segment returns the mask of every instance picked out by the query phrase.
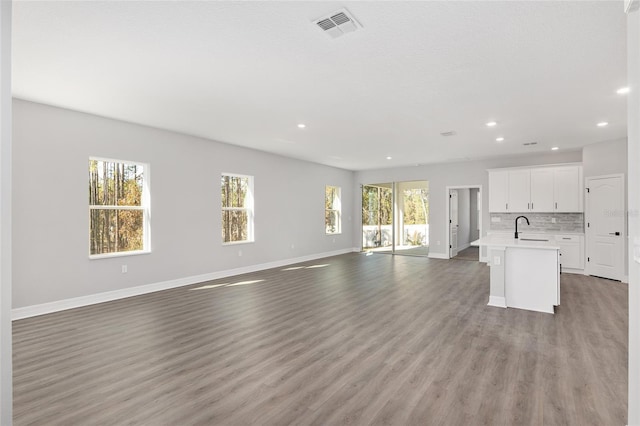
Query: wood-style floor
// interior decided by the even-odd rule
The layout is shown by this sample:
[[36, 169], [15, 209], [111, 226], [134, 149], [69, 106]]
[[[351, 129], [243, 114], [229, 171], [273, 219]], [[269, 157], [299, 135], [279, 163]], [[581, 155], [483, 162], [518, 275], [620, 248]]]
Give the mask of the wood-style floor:
[[478, 262], [463, 262], [399, 256], [350, 254], [298, 265], [240, 276], [14, 322], [14, 425], [291, 425], [382, 424], [403, 425], [625, 425], [627, 409], [627, 285], [616, 282], [569, 274], [562, 275], [562, 304], [554, 315], [486, 306], [489, 288], [489, 267]]
[[460, 260], [475, 261], [479, 261], [479, 247], [477, 247], [471, 246], [459, 252], [453, 259]]

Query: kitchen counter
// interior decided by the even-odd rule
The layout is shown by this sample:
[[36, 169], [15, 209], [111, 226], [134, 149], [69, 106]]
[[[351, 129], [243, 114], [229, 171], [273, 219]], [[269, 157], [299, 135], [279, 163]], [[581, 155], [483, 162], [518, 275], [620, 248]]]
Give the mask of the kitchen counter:
[[525, 239], [515, 239], [512, 234], [493, 234], [481, 238], [470, 245], [487, 247], [490, 269], [490, 292], [488, 305], [505, 308], [510, 307], [554, 314], [554, 306], [560, 305], [560, 268], [559, 255], [560, 247], [554, 239], [547, 241], [529, 241]]
[[[585, 235], [585, 231], [571, 231], [549, 230], [531, 230], [525, 227], [518, 233], [521, 235], [543, 235], [547, 236], [564, 235]], [[489, 230], [487, 234], [490, 235], [494, 235], [507, 234], [513, 236], [515, 231], [511, 230]]]
[[470, 243], [473, 246], [490, 246], [515, 247], [525, 248], [542, 249], [559, 250], [560, 248], [555, 241], [533, 241], [521, 238], [517, 239], [513, 238], [513, 233], [501, 235], [494, 234], [483, 237]]

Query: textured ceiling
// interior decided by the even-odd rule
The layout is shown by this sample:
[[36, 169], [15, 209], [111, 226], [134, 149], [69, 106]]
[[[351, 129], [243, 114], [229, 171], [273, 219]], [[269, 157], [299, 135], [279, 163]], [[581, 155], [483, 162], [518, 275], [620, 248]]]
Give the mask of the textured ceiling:
[[[13, 96], [354, 170], [547, 151], [554, 145], [565, 151], [596, 142], [626, 136], [626, 98], [614, 92], [626, 83], [626, 19], [619, 2], [190, 2], [98, 2], [19, 1], [13, 5]], [[345, 6], [364, 28], [333, 40], [310, 22]], [[454, 137], [441, 137], [440, 132], [455, 130]], [[595, 123], [605, 120], [611, 125], [599, 129]], [[484, 124], [492, 119], [499, 123], [491, 129]], [[536, 140], [536, 146], [521, 145]], [[494, 140], [504, 135], [503, 144]]]

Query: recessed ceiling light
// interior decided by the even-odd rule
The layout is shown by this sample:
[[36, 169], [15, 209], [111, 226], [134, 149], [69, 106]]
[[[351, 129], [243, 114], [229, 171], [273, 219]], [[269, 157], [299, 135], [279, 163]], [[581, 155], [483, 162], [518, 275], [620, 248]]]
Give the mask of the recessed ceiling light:
[[306, 125], [302, 123], [301, 123], [296, 126], [301, 129], [302, 129], [306, 127]]
[[493, 121], [489, 121], [491, 122], [487, 122], [486, 125], [489, 127], [493, 127], [497, 125], [497, 122]]
[[630, 89], [629, 87], [622, 87], [616, 91], [616, 93], [621, 94], [625, 94], [629, 93]]
[[497, 142], [502, 142], [504, 141], [504, 137], [499, 137], [497, 138], [496, 139]]
[[597, 126], [600, 127], [604, 127], [608, 125], [610, 123], [606, 122], [601, 122], [597, 123]]
[[393, 158], [391, 156], [387, 156], [386, 158], [387, 160], [391, 160]]
[[559, 149], [559, 147], [552, 147], [551, 150], [555, 150], [554, 151]]

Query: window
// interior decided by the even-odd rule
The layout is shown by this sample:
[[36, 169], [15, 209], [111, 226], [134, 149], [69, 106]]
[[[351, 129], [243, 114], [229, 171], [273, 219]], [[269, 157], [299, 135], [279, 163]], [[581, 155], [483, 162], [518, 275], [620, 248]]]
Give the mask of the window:
[[143, 164], [116, 160], [89, 158], [89, 202], [90, 224], [90, 258], [105, 257], [116, 254], [132, 254], [149, 251], [149, 234], [148, 230], [149, 216], [149, 204], [148, 183], [145, 175], [148, 171], [148, 166]]
[[253, 242], [253, 177], [240, 175], [228, 174], [222, 174], [221, 179], [222, 235], [222, 242], [226, 243], [249, 242]]
[[341, 206], [340, 195], [341, 191], [340, 187], [330, 186], [326, 186], [325, 191], [325, 230], [326, 234], [341, 234]]

